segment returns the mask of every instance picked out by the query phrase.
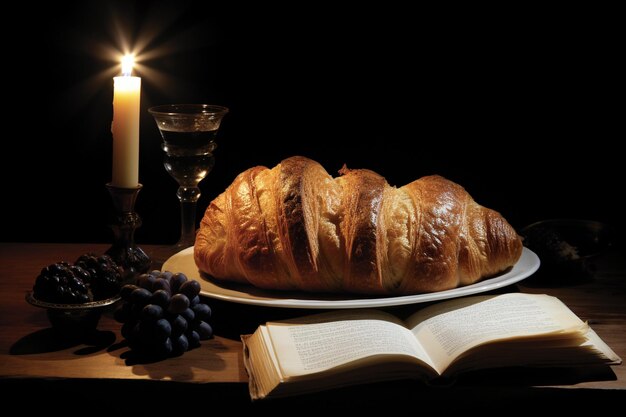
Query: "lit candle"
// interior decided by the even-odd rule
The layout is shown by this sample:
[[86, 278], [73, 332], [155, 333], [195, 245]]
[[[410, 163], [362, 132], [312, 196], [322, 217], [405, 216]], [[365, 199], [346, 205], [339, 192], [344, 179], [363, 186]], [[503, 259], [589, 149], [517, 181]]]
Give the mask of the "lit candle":
[[111, 127], [113, 142], [112, 185], [123, 188], [134, 188], [138, 186], [139, 157], [139, 135], [141, 78], [131, 76], [134, 60], [131, 55], [126, 55], [122, 60], [122, 76], [114, 77], [113, 118]]

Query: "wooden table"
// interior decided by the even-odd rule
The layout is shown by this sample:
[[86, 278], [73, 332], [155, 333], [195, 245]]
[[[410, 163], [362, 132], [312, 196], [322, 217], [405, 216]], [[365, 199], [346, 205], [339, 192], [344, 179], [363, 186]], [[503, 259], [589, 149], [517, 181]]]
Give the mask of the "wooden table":
[[[418, 381], [399, 381], [391, 383], [371, 384], [323, 393], [279, 400], [251, 403], [247, 395], [246, 377], [239, 334], [251, 332], [264, 321], [308, 314], [310, 310], [275, 309], [235, 304], [207, 299], [214, 311], [213, 324], [216, 335], [212, 340], [202, 342], [202, 346], [179, 357], [151, 363], [139, 363], [130, 356], [119, 331], [120, 327], [107, 313], [101, 319], [96, 334], [80, 339], [58, 338], [51, 329], [44, 310], [27, 304], [24, 298], [42, 267], [61, 260], [73, 261], [84, 252], [102, 253], [109, 246], [100, 244], [66, 244], [0, 243], [0, 388], [24, 390], [49, 397], [49, 401], [35, 401], [29, 406], [49, 410], [56, 398], [70, 392], [75, 401], [89, 403], [97, 402], [102, 409], [114, 412], [134, 409], [123, 402], [133, 402], [138, 395], [150, 396], [136, 404], [137, 409], [145, 411], [149, 406], [162, 411], [168, 404], [175, 409], [176, 401], [162, 402], [161, 395], [178, 395], [210, 402], [227, 401], [240, 407], [256, 409], [305, 407], [309, 410], [324, 409], [331, 403], [335, 409], [366, 409], [374, 403], [388, 402], [395, 404], [426, 403], [450, 410], [476, 408], [484, 409], [487, 405], [515, 400], [523, 407], [545, 399], [588, 399], [592, 402], [626, 398], [626, 365], [579, 371], [552, 372], [526, 371], [520, 373], [496, 371], [468, 375], [451, 387], [429, 387]], [[626, 358], [626, 261], [619, 249], [606, 256], [593, 280], [575, 285], [548, 285], [533, 277], [500, 292], [518, 291], [556, 295], [594, 329], [622, 358]], [[144, 249], [155, 259], [164, 259], [164, 247], [145, 245]], [[415, 310], [418, 306], [389, 308], [394, 313], [403, 316]], [[115, 396], [105, 400], [112, 392]]]

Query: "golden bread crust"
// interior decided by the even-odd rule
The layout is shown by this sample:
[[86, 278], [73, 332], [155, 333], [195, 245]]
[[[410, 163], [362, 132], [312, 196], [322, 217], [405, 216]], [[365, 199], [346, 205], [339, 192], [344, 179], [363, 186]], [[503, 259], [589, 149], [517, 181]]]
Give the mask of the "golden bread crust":
[[274, 168], [254, 167], [242, 172], [228, 188], [209, 205], [202, 220], [194, 248], [195, 262], [201, 270], [219, 279], [247, 283], [266, 289], [360, 293], [367, 294], [411, 294], [444, 290], [470, 284], [503, 271], [515, 264], [521, 255], [522, 243], [516, 232], [499, 213], [478, 205], [461, 186], [440, 176], [426, 176], [400, 188], [391, 187], [381, 175], [365, 169], [349, 170], [344, 167], [339, 178], [332, 178], [320, 164], [307, 158], [296, 156], [284, 160]]

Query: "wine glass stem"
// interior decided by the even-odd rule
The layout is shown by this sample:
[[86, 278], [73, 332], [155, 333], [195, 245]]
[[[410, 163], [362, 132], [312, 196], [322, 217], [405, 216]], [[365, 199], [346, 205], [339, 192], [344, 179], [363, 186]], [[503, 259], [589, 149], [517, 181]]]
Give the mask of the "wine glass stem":
[[180, 201], [181, 213], [181, 236], [177, 246], [186, 248], [194, 245], [196, 232], [196, 206], [201, 193], [199, 187], [188, 187], [182, 186], [178, 188], [177, 194]]

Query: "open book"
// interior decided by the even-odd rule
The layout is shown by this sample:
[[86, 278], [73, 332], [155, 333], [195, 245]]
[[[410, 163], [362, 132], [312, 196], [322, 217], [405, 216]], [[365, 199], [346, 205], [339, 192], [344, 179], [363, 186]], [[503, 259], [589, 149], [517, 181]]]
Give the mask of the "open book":
[[618, 364], [622, 361], [597, 335], [593, 330], [560, 301], [552, 296], [512, 293], [495, 296], [480, 296], [451, 300], [424, 308], [402, 321], [390, 314], [375, 310], [355, 310], [330, 312], [279, 322], [270, 322], [261, 326], [251, 335], [243, 335], [245, 365], [250, 379], [250, 392], [252, 399], [283, 396], [322, 390], [359, 383], [406, 378], [431, 379], [477, 369], [517, 366], [566, 366], [608, 364]]

